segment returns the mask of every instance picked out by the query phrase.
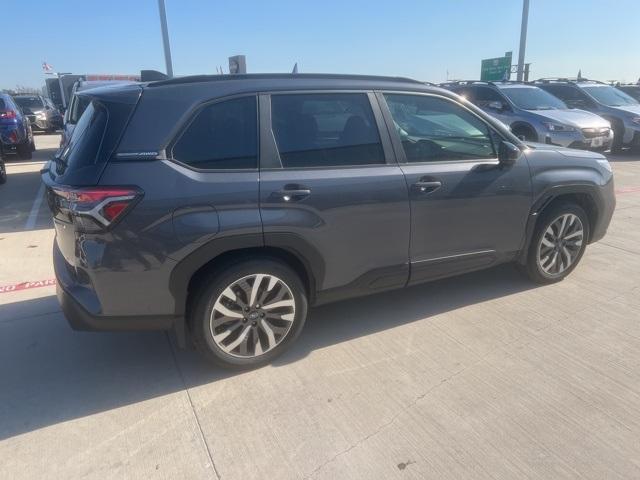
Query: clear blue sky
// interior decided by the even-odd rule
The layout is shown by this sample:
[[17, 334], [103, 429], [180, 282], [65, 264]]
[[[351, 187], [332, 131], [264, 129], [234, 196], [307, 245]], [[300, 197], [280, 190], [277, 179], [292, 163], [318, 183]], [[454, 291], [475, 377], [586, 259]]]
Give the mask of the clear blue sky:
[[[214, 73], [217, 65], [228, 67], [228, 56], [241, 53], [247, 55], [248, 72], [289, 72], [296, 61], [300, 72], [358, 73], [407, 76], [436, 82], [446, 80], [447, 70], [451, 78], [478, 78], [481, 59], [498, 56], [511, 49], [517, 59], [522, 2], [518, 0], [406, 0], [399, 2], [332, 0], [309, 1], [303, 0], [166, 0], [175, 75]], [[3, 21], [2, 26], [3, 45], [0, 72], [0, 88], [13, 88], [17, 85], [39, 87], [44, 83], [41, 64], [44, 59], [57, 70], [78, 73], [138, 73], [141, 68], [165, 70], [156, 0], [2, 0]], [[556, 75], [575, 76], [580, 68], [585, 76], [606, 80], [612, 79], [635, 81], [640, 77], [640, 0], [531, 0], [527, 56], [534, 78]]]

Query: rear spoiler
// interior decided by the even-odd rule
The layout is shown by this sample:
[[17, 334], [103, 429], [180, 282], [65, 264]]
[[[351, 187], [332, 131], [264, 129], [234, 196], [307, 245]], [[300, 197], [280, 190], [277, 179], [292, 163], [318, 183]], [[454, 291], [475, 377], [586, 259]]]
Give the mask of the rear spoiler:
[[161, 72], [154, 70], [141, 70], [140, 77], [140, 82], [146, 82], [166, 80], [170, 78], [169, 76]]

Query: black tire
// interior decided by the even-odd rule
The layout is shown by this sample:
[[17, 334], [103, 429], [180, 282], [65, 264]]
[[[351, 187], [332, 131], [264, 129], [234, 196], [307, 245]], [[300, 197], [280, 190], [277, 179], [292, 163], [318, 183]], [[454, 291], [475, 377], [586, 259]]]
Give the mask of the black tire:
[[[580, 261], [583, 255], [587, 245], [590, 233], [590, 226], [588, 217], [584, 210], [578, 205], [574, 203], [561, 203], [552, 206], [543, 212], [537, 223], [533, 233], [527, 254], [526, 260], [526, 264], [522, 266], [522, 270], [526, 273], [531, 280], [539, 284], [549, 284], [558, 282], [562, 280], [574, 270]], [[580, 221], [583, 229], [581, 244], [574, 258], [568, 268], [557, 274], [550, 274], [546, 272], [540, 262], [538, 253], [541, 247], [543, 236], [549, 227], [562, 216], [568, 214], [576, 215]]]
[[22, 160], [28, 160], [32, 159], [32, 147], [31, 142], [25, 142], [25, 143], [17, 145], [16, 150], [18, 157]]
[[623, 148], [623, 144], [624, 126], [617, 122], [612, 122], [612, 129], [614, 134], [610, 149], [612, 153], [620, 153]]
[[[307, 293], [301, 280], [294, 270], [276, 259], [268, 258], [260, 258], [253, 260], [247, 260], [234, 264], [230, 264], [211, 275], [204, 277], [190, 304], [188, 321], [192, 339], [196, 348], [206, 359], [219, 366], [235, 369], [243, 369], [254, 368], [268, 363], [281, 354], [295, 341], [302, 329], [306, 319], [308, 306]], [[227, 302], [230, 298], [222, 294], [230, 287], [235, 287], [236, 299], [246, 298], [235, 282], [247, 279], [245, 285], [255, 285], [257, 274], [265, 274], [281, 281], [287, 288], [278, 283], [276, 288], [282, 288], [285, 293], [286, 302], [291, 296], [294, 313], [288, 314], [294, 319], [290, 322], [279, 319], [269, 320], [270, 314], [285, 316], [268, 310], [260, 311], [260, 305], [254, 301], [249, 312], [244, 312], [235, 301], [233, 306], [227, 303], [224, 307], [236, 314], [241, 313], [244, 318], [231, 318], [214, 311], [218, 301]], [[214, 331], [220, 332], [216, 335], [221, 343], [230, 338], [224, 347], [228, 348], [241, 337], [248, 339], [243, 348], [252, 350], [244, 357], [242, 353], [225, 351], [214, 338]], [[252, 319], [251, 315], [258, 314], [264, 317], [266, 311], [267, 325], [281, 330], [288, 328], [278, 339], [275, 347], [269, 348], [272, 337], [268, 336], [261, 319], [257, 316]], [[260, 296], [264, 299], [271, 295], [270, 290], [263, 288], [269, 283], [261, 280], [262, 290]], [[216, 326], [211, 326], [217, 314], [219, 323], [225, 317], [230, 319]], [[261, 344], [265, 345], [265, 353], [255, 355], [255, 351], [264, 349]], [[267, 322], [279, 322], [276, 326]], [[226, 330], [233, 331], [225, 336]], [[236, 327], [225, 327], [229, 325]]]
[[534, 129], [530, 127], [524, 125], [520, 125], [513, 128], [512, 132], [516, 137], [520, 138], [524, 138], [525, 141], [534, 142], [538, 142], [538, 136]]
[[1, 158], [0, 160], [0, 184], [2, 184], [6, 183], [7, 179], [6, 167], [4, 162]]

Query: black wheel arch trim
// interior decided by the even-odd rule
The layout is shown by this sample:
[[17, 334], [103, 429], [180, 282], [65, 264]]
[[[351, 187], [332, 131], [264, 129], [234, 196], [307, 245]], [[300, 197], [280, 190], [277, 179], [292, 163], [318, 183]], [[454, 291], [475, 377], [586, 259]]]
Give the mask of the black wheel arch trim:
[[309, 303], [315, 303], [316, 289], [324, 277], [325, 266], [321, 256], [317, 250], [300, 236], [292, 233], [254, 233], [215, 238], [201, 246], [178, 263], [173, 269], [169, 278], [169, 289], [175, 300], [175, 316], [184, 316], [187, 310], [187, 301], [189, 294], [189, 284], [194, 275], [203, 267], [225, 254], [236, 252], [240, 254], [244, 251], [263, 251], [265, 255], [277, 257], [279, 251], [295, 258], [305, 271], [299, 273], [307, 276], [301, 280], [308, 287]]
[[[599, 192], [599, 186], [588, 182], [580, 183], [551, 186], [541, 192], [533, 202], [527, 221], [523, 246], [518, 257], [519, 262], [526, 262], [526, 258], [537, 220], [546, 207], [555, 199], [563, 195], [587, 194], [595, 204], [597, 216], [602, 207]], [[592, 229], [595, 226], [589, 225]]]

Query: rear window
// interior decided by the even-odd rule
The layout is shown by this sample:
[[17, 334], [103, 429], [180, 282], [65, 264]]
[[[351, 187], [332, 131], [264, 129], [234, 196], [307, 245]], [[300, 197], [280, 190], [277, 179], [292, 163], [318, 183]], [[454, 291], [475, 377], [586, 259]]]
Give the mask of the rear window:
[[184, 132], [173, 148], [173, 159], [195, 168], [211, 170], [220, 169], [257, 169], [258, 147], [257, 110], [255, 97], [251, 96], [224, 101], [206, 106], [200, 111]]
[[4, 100], [1, 97], [0, 100], [0, 110], [4, 110], [6, 109], [6, 105]]
[[42, 109], [44, 106], [42, 100], [38, 97], [14, 97], [15, 101], [21, 108], [34, 109]]
[[90, 102], [90, 98], [83, 96], [74, 95], [72, 99], [71, 103], [69, 107], [69, 114], [68, 123], [72, 124], [76, 124], [79, 120], [82, 115]]
[[61, 154], [60, 159], [64, 164], [66, 168], [78, 168], [96, 163], [98, 155], [103, 138], [108, 118], [107, 110], [101, 105], [94, 101], [89, 104], [83, 114], [80, 118], [68, 144]]

